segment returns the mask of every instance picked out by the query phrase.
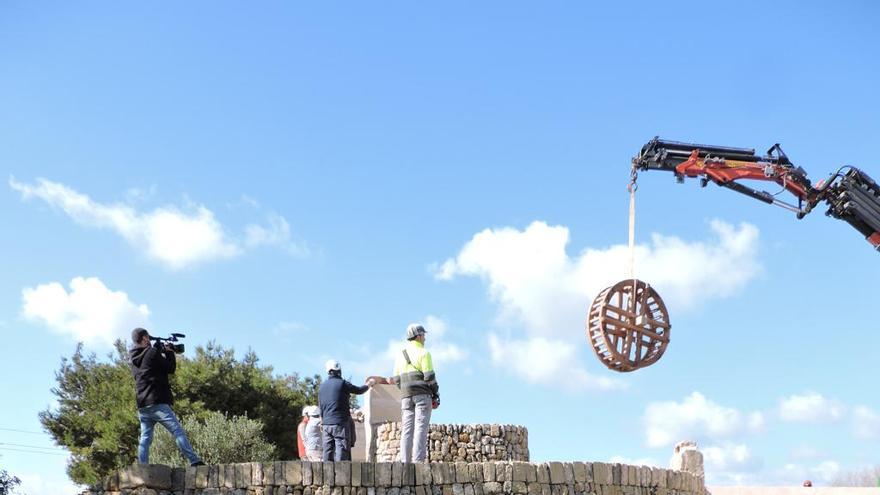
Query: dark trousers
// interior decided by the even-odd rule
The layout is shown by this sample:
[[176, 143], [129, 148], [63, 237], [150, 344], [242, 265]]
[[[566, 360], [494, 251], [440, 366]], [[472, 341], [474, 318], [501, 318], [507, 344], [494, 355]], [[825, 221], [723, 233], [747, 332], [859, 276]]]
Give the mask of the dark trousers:
[[347, 425], [322, 425], [323, 437], [323, 461], [351, 461], [351, 449], [349, 443], [349, 435]]

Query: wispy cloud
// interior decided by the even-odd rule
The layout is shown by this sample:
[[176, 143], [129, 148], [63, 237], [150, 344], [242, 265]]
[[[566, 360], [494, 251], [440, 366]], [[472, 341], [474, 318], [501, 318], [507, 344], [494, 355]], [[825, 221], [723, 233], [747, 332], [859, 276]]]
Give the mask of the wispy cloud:
[[[146, 212], [139, 211], [129, 204], [119, 203], [100, 203], [66, 185], [40, 178], [33, 184], [22, 183], [10, 178], [9, 185], [25, 199], [38, 198], [62, 211], [77, 223], [86, 226], [111, 230], [123, 238], [135, 249], [144, 253], [147, 257], [173, 269], [180, 269], [207, 262], [233, 258], [242, 254], [245, 250], [266, 245], [280, 247], [291, 254], [300, 255], [306, 254], [305, 250], [291, 240], [290, 227], [284, 218], [276, 214], [269, 215], [267, 225], [251, 224], [245, 227], [245, 241], [239, 241], [229, 235], [224, 227], [216, 218], [214, 212], [202, 205], [189, 204], [184, 207], [165, 205]], [[133, 197], [130, 190], [128, 196]]]

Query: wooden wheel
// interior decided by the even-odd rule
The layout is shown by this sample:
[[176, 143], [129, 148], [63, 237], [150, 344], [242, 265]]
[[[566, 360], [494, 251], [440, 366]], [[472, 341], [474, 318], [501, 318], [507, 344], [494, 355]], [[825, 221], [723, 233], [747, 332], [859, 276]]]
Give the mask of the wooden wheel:
[[605, 289], [595, 298], [588, 313], [587, 336], [594, 351], [602, 363], [609, 368], [621, 372], [630, 372], [653, 364], [662, 356], [669, 342], [670, 326], [667, 310], [662, 300], [655, 290], [642, 280], [627, 279]]

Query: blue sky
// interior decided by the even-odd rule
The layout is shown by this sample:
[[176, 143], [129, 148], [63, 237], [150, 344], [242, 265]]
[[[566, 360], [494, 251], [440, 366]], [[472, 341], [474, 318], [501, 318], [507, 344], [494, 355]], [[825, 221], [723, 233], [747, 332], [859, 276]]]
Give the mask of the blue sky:
[[[157, 333], [184, 331], [190, 348], [214, 339], [241, 352], [250, 347], [279, 372], [316, 373], [328, 357], [336, 357], [353, 377], [391, 373], [390, 350], [412, 320], [426, 322], [444, 401], [434, 420], [445, 423], [504, 422], [528, 426], [532, 460], [622, 460], [666, 465], [676, 440], [695, 439], [706, 453], [710, 484], [793, 484], [807, 478], [823, 484], [840, 472], [878, 463], [880, 404], [870, 385], [880, 369], [873, 351], [880, 343], [876, 320], [867, 309], [876, 304], [877, 256], [852, 228], [816, 212], [804, 219], [718, 188], [675, 183], [669, 174], [642, 173], [637, 202], [638, 272], [668, 300], [673, 328], [670, 349], [657, 365], [633, 374], [615, 375], [597, 362], [584, 336], [583, 319], [594, 293], [624, 275], [629, 158], [651, 137], [765, 149], [778, 141], [814, 182], [843, 164], [855, 164], [876, 177], [880, 73], [876, 60], [878, 7], [868, 1], [710, 4], [703, 2], [596, 4], [569, 2], [448, 2], [436, 5], [265, 2], [259, 5], [207, 2], [152, 4], [7, 2], [0, 9], [0, 232], [0, 331], [7, 351], [0, 363], [4, 391], [16, 397], [0, 410], [0, 443], [52, 447], [36, 416], [51, 403], [55, 369], [81, 339], [99, 355], [109, 351], [108, 342], [142, 323]], [[24, 478], [31, 493], [65, 493], [64, 456], [18, 452], [0, 444], [0, 466]]]

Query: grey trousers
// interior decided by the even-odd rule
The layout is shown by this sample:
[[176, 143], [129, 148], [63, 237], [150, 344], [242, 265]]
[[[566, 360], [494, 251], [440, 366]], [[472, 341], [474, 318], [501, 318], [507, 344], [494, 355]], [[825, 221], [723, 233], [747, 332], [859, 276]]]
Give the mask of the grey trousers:
[[351, 455], [350, 446], [348, 445], [349, 439], [348, 427], [341, 425], [322, 425], [323, 437], [323, 461], [351, 461]]
[[402, 428], [400, 444], [400, 462], [428, 462], [428, 433], [432, 408], [432, 397], [428, 394], [421, 394], [401, 399], [402, 419]]

